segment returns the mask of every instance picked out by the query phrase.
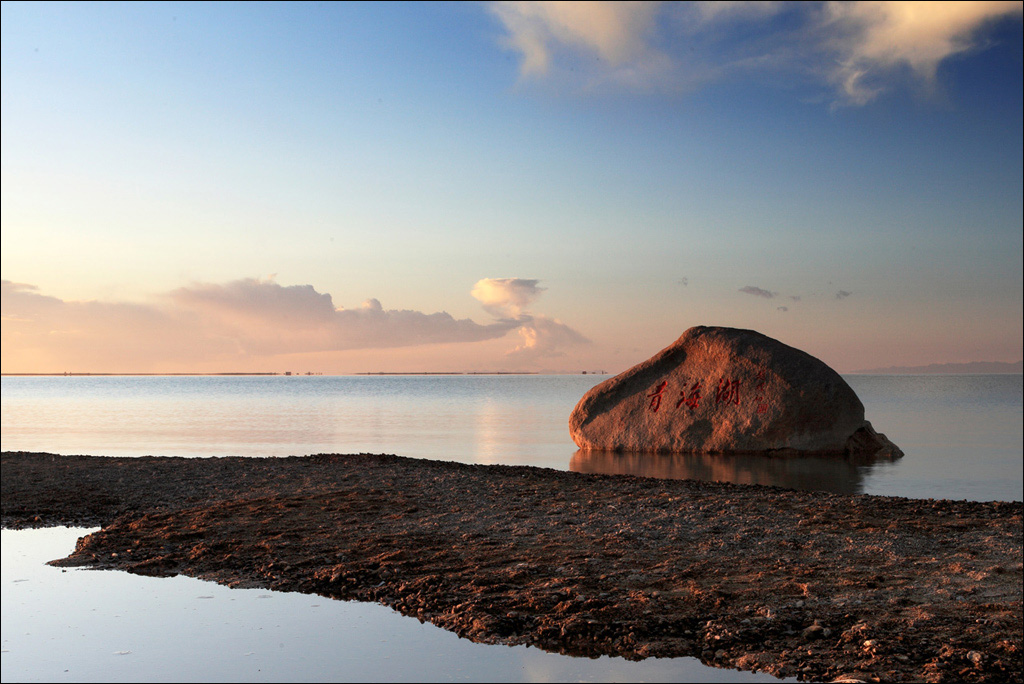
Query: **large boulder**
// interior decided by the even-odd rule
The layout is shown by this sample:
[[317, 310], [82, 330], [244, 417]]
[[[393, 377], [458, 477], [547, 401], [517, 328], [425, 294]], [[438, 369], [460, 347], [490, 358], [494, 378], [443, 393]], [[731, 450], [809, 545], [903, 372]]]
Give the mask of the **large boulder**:
[[895, 458], [903, 453], [865, 420], [863, 404], [840, 375], [813, 356], [752, 330], [699, 326], [689, 329], [674, 343], [646, 361], [590, 389], [576, 406], [569, 420], [570, 434], [581, 450], [601, 450], [688, 453], [769, 453], [866, 454], [884, 452]]

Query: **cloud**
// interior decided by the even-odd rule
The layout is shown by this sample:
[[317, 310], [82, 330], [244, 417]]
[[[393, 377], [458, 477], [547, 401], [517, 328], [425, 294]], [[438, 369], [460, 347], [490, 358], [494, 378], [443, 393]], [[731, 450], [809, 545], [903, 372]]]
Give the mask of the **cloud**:
[[523, 314], [526, 307], [536, 300], [545, 289], [538, 286], [539, 281], [535, 279], [507, 278], [485, 278], [478, 281], [474, 286], [471, 293], [473, 297], [480, 301], [488, 312], [499, 318], [506, 319], [519, 319]]
[[280, 325], [296, 328], [306, 328], [330, 324], [337, 312], [330, 295], [317, 292], [312, 285], [282, 286], [270, 280], [244, 279], [223, 284], [201, 283], [173, 290], [168, 296], [177, 306], [211, 313], [224, 320], [242, 324], [252, 321], [266, 321], [272, 319]]
[[484, 307], [487, 311], [504, 323], [516, 325], [523, 342], [509, 352], [509, 356], [524, 361], [548, 357], [563, 356], [565, 348], [590, 343], [589, 339], [567, 325], [553, 318], [527, 313], [526, 307], [532, 305], [544, 290], [537, 279], [507, 278], [483, 278], [475, 284], [471, 293]]
[[977, 47], [976, 33], [992, 21], [1008, 15], [1021, 13], [1021, 2], [832, 2], [827, 4], [827, 22], [837, 30], [835, 44], [840, 62], [832, 77], [848, 101], [854, 104], [865, 104], [885, 89], [883, 79], [896, 69], [906, 66], [916, 76], [928, 84], [934, 83], [938, 66], [945, 59]]
[[754, 286], [747, 285], [738, 290], [739, 292], [755, 296], [771, 299], [778, 295], [777, 293]]
[[221, 284], [199, 283], [175, 290], [150, 303], [75, 302], [42, 295], [33, 286], [2, 281], [3, 348], [5, 369], [28, 365], [43, 371], [78, 370], [144, 371], [171, 365], [282, 354], [361, 349], [380, 349], [444, 343], [467, 343], [500, 338], [521, 326], [521, 321], [500, 321], [485, 325], [443, 313], [426, 313], [410, 310], [385, 310], [375, 298], [354, 309], [336, 308], [329, 294], [319, 293], [311, 285], [283, 286], [267, 280], [247, 279]]
[[42, 372], [81, 371], [113, 371], [112, 363], [124, 371], [150, 370], [154, 359], [187, 357], [191, 346], [204, 343], [204, 354], [215, 356], [225, 351], [225, 340], [201, 335], [202, 342], [189, 335], [196, 322], [185, 312], [132, 303], [70, 302], [40, 294], [35, 286], [5, 281], [0, 282], [0, 316], [2, 320], [3, 367], [5, 372], [33, 370]]
[[413, 346], [425, 344], [479, 341], [503, 336], [515, 327], [508, 323], [480, 325], [468, 319], [457, 320], [445, 312], [428, 314], [410, 310], [385, 310], [377, 299], [369, 299], [356, 309], [335, 308], [331, 295], [317, 292], [311, 285], [282, 286], [274, 282], [246, 279], [224, 284], [200, 284], [178, 289], [170, 294], [170, 299], [180, 308], [200, 312], [210, 328], [241, 341], [247, 353], [267, 354]]
[[578, 345], [589, 344], [591, 341], [578, 332], [558, 320], [542, 316], [532, 316], [518, 330], [523, 342], [508, 354], [509, 356], [521, 359], [529, 359], [545, 357], [555, 357], [564, 355], [564, 348]]
[[852, 292], [847, 291], [843, 290], [839, 290], [835, 295], [835, 299], [840, 300], [844, 299], [852, 295]]
[[486, 278], [478, 281], [471, 292], [497, 320], [487, 325], [441, 313], [386, 309], [374, 297], [351, 309], [336, 306], [330, 294], [318, 292], [312, 285], [284, 286], [270, 280], [245, 279], [224, 283], [195, 283], [164, 294], [147, 303], [67, 301], [41, 294], [35, 286], [2, 280], [3, 360], [5, 372], [148, 372], [215, 367], [227, 371], [246, 360], [269, 359], [280, 355], [365, 349], [369, 350], [497, 340], [516, 330], [522, 340], [508, 355], [522, 362], [563, 355], [564, 349], [590, 341], [565, 323], [546, 316], [529, 314], [526, 310], [544, 290], [536, 279]]
[[492, 9], [508, 31], [508, 45], [521, 53], [523, 58], [520, 68], [521, 76], [545, 76], [551, 68], [552, 52], [562, 46], [585, 51], [594, 55], [608, 66], [617, 67], [627, 62], [638, 62], [654, 53], [646, 38], [654, 26], [660, 2], [497, 2], [492, 4]]
[[747, 76], [764, 83], [766, 75], [776, 73], [830, 87], [840, 102], [863, 106], [900, 79], [900, 71], [908, 69], [918, 79], [931, 85], [942, 60], [979, 47], [981, 30], [996, 20], [1021, 13], [1021, 2], [828, 2], [824, 3], [724, 2], [669, 3], [655, 2], [497, 2], [490, 5], [506, 31], [505, 46], [521, 54], [520, 79], [556, 78], [591, 90], [600, 85], [635, 91], [685, 92], [711, 81]]

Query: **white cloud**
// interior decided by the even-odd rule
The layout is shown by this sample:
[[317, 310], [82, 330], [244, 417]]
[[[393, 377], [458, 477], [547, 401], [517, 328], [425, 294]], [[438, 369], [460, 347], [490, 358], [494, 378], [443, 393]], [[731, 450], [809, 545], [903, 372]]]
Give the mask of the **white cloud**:
[[525, 308], [538, 298], [545, 288], [538, 287], [539, 280], [533, 279], [511, 278], [485, 278], [478, 281], [474, 286], [471, 293], [484, 307], [490, 314], [503, 319], [518, 319], [524, 314]]
[[509, 356], [522, 361], [529, 361], [547, 357], [563, 356], [565, 348], [591, 342], [585, 336], [560, 321], [546, 316], [529, 314], [526, 310], [546, 288], [539, 287], [539, 280], [516, 278], [483, 278], [474, 285], [472, 295], [481, 302], [486, 310], [503, 321], [515, 323], [522, 343], [509, 352]]
[[654, 25], [660, 2], [496, 2], [492, 6], [494, 12], [504, 24], [509, 33], [509, 44], [524, 55], [520, 73], [524, 76], [547, 74], [551, 64], [551, 54], [560, 44], [591, 52], [609, 65], [615, 67], [632, 60], [638, 60], [653, 50], [646, 39]]
[[945, 59], [980, 46], [980, 31], [995, 19], [1021, 13], [1022, 2], [834, 2], [820, 3], [730, 2], [668, 3], [654, 2], [497, 2], [490, 5], [507, 32], [507, 46], [521, 54], [520, 78], [559, 77], [573, 80], [577, 89], [602, 84], [629, 90], [685, 91], [712, 80], [746, 74], [764, 75], [773, 72], [814, 79], [835, 89], [841, 102], [864, 106], [895, 81], [903, 68], [928, 85], [934, 82], [939, 64]]
[[581, 334], [558, 320], [542, 316], [532, 316], [517, 331], [522, 339], [522, 343], [509, 353], [509, 356], [521, 359], [528, 359], [563, 356], [565, 348], [590, 343], [588, 339]]
[[840, 37], [835, 41], [840, 62], [832, 77], [847, 99], [853, 104], [865, 104], [884, 89], [884, 79], [894, 68], [907, 67], [919, 78], [929, 84], [934, 82], [938, 65], [948, 57], [968, 51], [978, 45], [975, 37], [978, 31], [992, 21], [1007, 15], [1021, 12], [1021, 2], [832, 2], [827, 5], [828, 22], [836, 27]]
[[570, 72], [574, 74], [576, 86], [593, 89], [609, 84], [630, 90], [643, 90], [673, 81], [667, 74], [673, 69], [672, 60], [655, 46], [654, 35], [662, 2], [611, 2], [496, 2], [491, 4], [492, 10], [506, 28], [506, 46], [521, 55], [520, 74], [521, 79], [538, 78]]

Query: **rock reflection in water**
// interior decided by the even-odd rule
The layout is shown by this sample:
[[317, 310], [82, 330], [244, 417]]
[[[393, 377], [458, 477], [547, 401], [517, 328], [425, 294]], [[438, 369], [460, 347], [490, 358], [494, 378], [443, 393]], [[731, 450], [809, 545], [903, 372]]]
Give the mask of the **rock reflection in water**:
[[865, 478], [877, 464], [893, 462], [891, 458], [868, 456], [840, 457], [834, 456], [776, 456], [724, 454], [669, 454], [636, 452], [580, 451], [571, 458], [569, 470], [583, 473], [621, 474], [668, 479], [688, 479], [746, 484], [771, 485], [795, 489], [825, 491], [847, 494], [863, 494]]

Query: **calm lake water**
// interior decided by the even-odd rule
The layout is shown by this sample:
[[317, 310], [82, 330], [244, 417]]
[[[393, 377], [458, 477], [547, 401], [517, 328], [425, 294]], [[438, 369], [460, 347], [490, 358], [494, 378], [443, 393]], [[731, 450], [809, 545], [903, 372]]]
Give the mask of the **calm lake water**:
[[282, 456], [318, 453], [392, 453], [405, 456], [477, 463], [529, 465], [586, 472], [628, 473], [657, 477], [710, 479], [846, 492], [932, 498], [1022, 500], [1022, 466], [1022, 375], [936, 376], [847, 376], [865, 405], [868, 420], [907, 453], [895, 462], [838, 459], [580, 454], [568, 435], [568, 416], [581, 395], [608, 376], [412, 376], [126, 377], [2, 377], [2, 449], [117, 456], [162, 455], [191, 456]]
[[[606, 376], [580, 376], [138, 377], [2, 377], [2, 449], [102, 455], [279, 456], [327, 452], [393, 453], [414, 457], [679, 478], [697, 478], [845, 492], [928, 498], [1021, 500], [1024, 493], [1022, 376], [847, 376], [864, 403], [869, 421], [907, 453], [895, 462], [827, 458], [775, 459], [681, 456], [589, 455], [578, 452], [567, 434], [568, 415], [583, 393]], [[527, 648], [478, 645], [376, 605], [339, 602], [306, 595], [230, 589], [186, 578], [154, 579], [113, 572], [68, 571], [47, 567], [42, 562], [68, 554], [85, 530], [2, 531], [2, 681], [111, 681], [282, 680], [413, 681], [432, 680], [559, 681], [778, 681], [762, 675], [712, 669], [690, 658], [630, 662], [619, 659], [576, 659]]]

